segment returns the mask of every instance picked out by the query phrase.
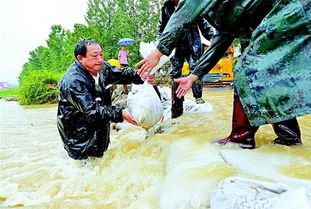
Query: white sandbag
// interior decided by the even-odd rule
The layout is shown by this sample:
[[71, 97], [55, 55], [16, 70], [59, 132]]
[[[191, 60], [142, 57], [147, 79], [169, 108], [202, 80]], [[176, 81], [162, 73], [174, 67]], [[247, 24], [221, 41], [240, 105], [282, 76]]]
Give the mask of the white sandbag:
[[210, 203], [210, 208], [213, 209], [272, 209], [310, 209], [311, 203], [311, 188], [306, 187], [302, 187], [293, 189], [284, 184], [261, 181], [252, 180], [239, 177], [230, 177], [221, 181], [214, 190], [211, 196]]
[[196, 113], [196, 114], [209, 112], [213, 110], [213, 109], [212, 105], [208, 102], [206, 102], [202, 104], [198, 104], [194, 101], [186, 99], [185, 99], [183, 104], [183, 108], [185, 113]]
[[[183, 103], [183, 107], [184, 113], [198, 114], [203, 113], [210, 112], [214, 109], [213, 108], [212, 104], [206, 101], [206, 102], [202, 104], [198, 104], [194, 101], [193, 100], [185, 99]], [[167, 87], [163, 86], [165, 87], [159, 87], [159, 90], [161, 95], [164, 112], [164, 115], [163, 122], [167, 121], [171, 119], [171, 88]]]
[[280, 172], [280, 167], [286, 167], [292, 163], [299, 162], [301, 165], [310, 166], [310, 162], [300, 156], [295, 155], [291, 155], [287, 153], [282, 153], [274, 152], [268, 153], [264, 152], [260, 149], [251, 150], [241, 149], [228, 149], [224, 150], [220, 150], [220, 154], [226, 163], [230, 164], [244, 173], [268, 179], [288, 185], [294, 188], [302, 186], [307, 186], [311, 187], [311, 181], [306, 179], [293, 177]]
[[282, 193], [278, 199], [275, 204], [271, 209], [311, 209], [311, 187], [301, 187]]
[[142, 85], [133, 85], [132, 90], [129, 94], [127, 100], [128, 108], [135, 121], [139, 124], [138, 125], [146, 129], [148, 129], [155, 125], [158, 121], [159, 122], [163, 115], [163, 107], [161, 102], [157, 94], [152, 85], [146, 82]]
[[[140, 45], [140, 52], [143, 58], [146, 58], [152, 51], [156, 49], [157, 42], [153, 42], [147, 43], [141, 42]], [[161, 57], [159, 62], [153, 69], [151, 73], [152, 75], [157, 70], [164, 64], [168, 61], [169, 61], [170, 57], [174, 54], [174, 49], [173, 51], [169, 57], [164, 55]]]
[[[217, 186], [211, 195], [210, 204], [210, 209], [271, 209], [276, 203], [281, 194], [292, 189], [286, 185], [260, 181], [251, 180], [238, 177], [230, 177], [221, 181]], [[284, 208], [277, 208], [280, 209], [286, 209]]]

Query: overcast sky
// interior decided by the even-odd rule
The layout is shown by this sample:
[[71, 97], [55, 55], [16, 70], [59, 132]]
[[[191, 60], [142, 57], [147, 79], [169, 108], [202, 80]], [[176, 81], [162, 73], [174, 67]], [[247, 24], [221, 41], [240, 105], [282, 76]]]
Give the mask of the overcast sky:
[[72, 30], [75, 23], [79, 23], [86, 24], [84, 17], [87, 9], [87, 0], [0, 0], [0, 62], [0, 81], [6, 81], [12, 83], [17, 83], [17, 78], [22, 69], [23, 64], [28, 60], [30, 51], [33, 50], [40, 45], [46, 46], [46, 40], [48, 37], [52, 25], [59, 24], [63, 26], [63, 28]]

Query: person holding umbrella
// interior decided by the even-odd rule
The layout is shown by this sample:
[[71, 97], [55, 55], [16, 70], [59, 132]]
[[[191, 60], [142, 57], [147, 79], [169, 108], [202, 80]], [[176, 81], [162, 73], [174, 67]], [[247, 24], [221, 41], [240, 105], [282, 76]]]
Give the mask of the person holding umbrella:
[[118, 54], [118, 60], [120, 63], [122, 68], [123, 67], [128, 67], [128, 60], [127, 60], [129, 55], [126, 49], [126, 45], [134, 44], [136, 42], [132, 39], [128, 38], [124, 38], [120, 40], [119, 40], [117, 44], [121, 46], [121, 49]]
[[119, 61], [122, 68], [127, 67], [128, 67], [128, 60], [127, 60], [129, 55], [126, 49], [126, 47], [127, 46], [123, 45], [122, 44], [121, 49], [118, 54], [118, 61]]
[[[128, 67], [128, 58], [129, 54], [127, 50], [126, 49], [126, 45], [134, 44], [135, 42], [135, 41], [129, 38], [124, 38], [120, 40], [119, 40], [117, 44], [121, 46], [121, 48], [118, 54], [118, 60], [121, 66], [121, 69], [124, 68]], [[126, 84], [123, 84], [123, 91], [126, 96], [129, 92], [128, 88]]]

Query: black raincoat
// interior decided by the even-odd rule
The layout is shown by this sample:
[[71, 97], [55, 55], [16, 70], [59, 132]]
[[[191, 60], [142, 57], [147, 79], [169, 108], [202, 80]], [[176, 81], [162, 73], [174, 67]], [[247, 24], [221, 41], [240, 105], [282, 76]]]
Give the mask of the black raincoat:
[[108, 147], [110, 141], [109, 137], [110, 131], [110, 121], [115, 122], [123, 122], [122, 109], [111, 106], [111, 92], [108, 85], [113, 83], [124, 84], [134, 83], [139, 84], [143, 83], [136, 70], [128, 68], [121, 69], [112, 66], [106, 61], [103, 67], [99, 74], [99, 82], [97, 86], [94, 79], [90, 73], [83, 67], [79, 61], [75, 60], [69, 68], [58, 85], [60, 90], [59, 97], [59, 101], [57, 117], [57, 124], [59, 132], [64, 143], [64, 147], [70, 157], [76, 159], [84, 159], [90, 156], [101, 157]]

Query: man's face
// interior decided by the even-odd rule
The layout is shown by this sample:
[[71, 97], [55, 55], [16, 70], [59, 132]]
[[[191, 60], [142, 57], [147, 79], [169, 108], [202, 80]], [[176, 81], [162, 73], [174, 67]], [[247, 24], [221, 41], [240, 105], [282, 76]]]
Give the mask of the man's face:
[[100, 46], [96, 44], [92, 44], [87, 46], [87, 50], [86, 55], [85, 57], [81, 56], [82, 55], [77, 56], [78, 59], [85, 68], [91, 71], [99, 71], [102, 67], [104, 63], [103, 55], [102, 50]]

